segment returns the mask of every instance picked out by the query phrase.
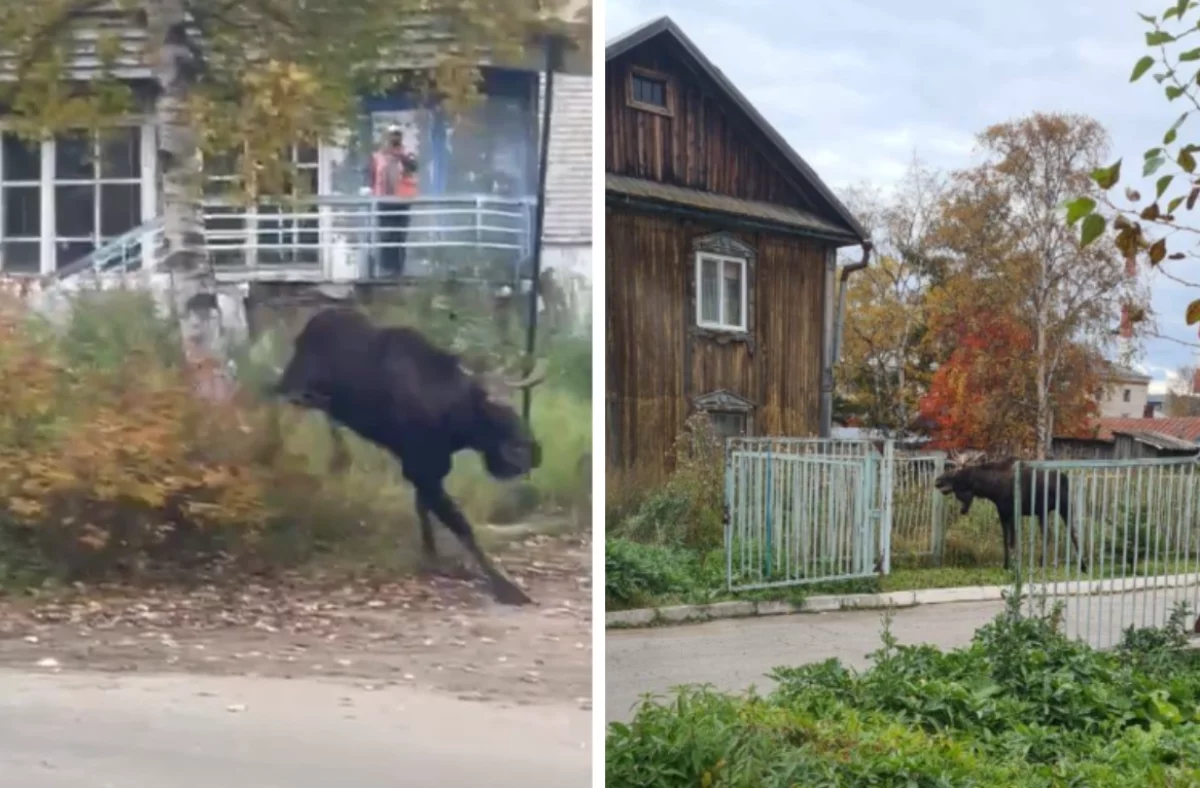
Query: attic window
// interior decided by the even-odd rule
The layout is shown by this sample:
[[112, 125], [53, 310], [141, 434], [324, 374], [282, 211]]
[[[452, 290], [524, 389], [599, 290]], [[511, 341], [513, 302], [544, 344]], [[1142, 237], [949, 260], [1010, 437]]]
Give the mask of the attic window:
[[669, 116], [673, 115], [673, 86], [668, 75], [631, 65], [629, 72], [627, 91], [627, 104], [632, 108]]

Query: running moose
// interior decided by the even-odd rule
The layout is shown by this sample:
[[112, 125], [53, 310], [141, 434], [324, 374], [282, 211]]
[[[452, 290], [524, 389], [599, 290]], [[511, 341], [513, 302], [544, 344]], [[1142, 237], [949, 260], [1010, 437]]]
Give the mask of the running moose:
[[497, 375], [468, 372], [458, 357], [436, 347], [414, 328], [377, 326], [361, 313], [348, 308], [331, 308], [312, 316], [295, 340], [292, 357], [272, 392], [295, 406], [324, 412], [338, 442], [336, 423], [389, 451], [399, 461], [404, 476], [414, 487], [425, 561], [436, 566], [437, 557], [430, 516], [432, 512], [458, 539], [486, 574], [495, 600], [508, 605], [529, 604], [532, 600], [493, 565], [477, 544], [471, 525], [443, 488], [454, 453], [468, 448], [479, 452], [491, 477], [504, 480], [519, 476], [540, 465], [541, 448], [506, 398], [514, 390], [530, 388], [545, 379], [546, 363], [541, 359], [523, 380], [507, 381]]

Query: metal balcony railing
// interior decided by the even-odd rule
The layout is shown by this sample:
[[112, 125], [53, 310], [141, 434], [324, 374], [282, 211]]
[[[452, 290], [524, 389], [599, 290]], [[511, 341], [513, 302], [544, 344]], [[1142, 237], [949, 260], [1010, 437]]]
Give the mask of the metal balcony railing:
[[[369, 279], [388, 275], [378, 267], [381, 250], [391, 247], [405, 248], [405, 277], [431, 275], [443, 267], [482, 262], [510, 267], [513, 280], [523, 277], [521, 267], [530, 259], [535, 199], [501, 199], [490, 195], [444, 195], [404, 200], [357, 197], [324, 196], [289, 203], [240, 205], [227, 201], [209, 199], [202, 202], [202, 247], [220, 276], [256, 275], [271, 277], [284, 271], [293, 276], [325, 280]], [[51, 278], [60, 280], [84, 271], [128, 271], [157, 267], [167, 256], [161, 218], [156, 218], [105, 244], [86, 257], [59, 268]], [[389, 219], [406, 213], [408, 228], [389, 226]]]

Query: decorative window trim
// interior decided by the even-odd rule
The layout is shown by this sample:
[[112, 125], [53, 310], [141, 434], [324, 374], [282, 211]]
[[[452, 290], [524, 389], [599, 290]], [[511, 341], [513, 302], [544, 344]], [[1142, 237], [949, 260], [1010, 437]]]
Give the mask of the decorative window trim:
[[[720, 338], [749, 340], [754, 318], [754, 279], [756, 263], [756, 254], [753, 248], [726, 232], [721, 232], [696, 238], [692, 243], [693, 272], [690, 285], [695, 325], [695, 330], [700, 334]], [[705, 258], [737, 263], [742, 267], [741, 309], [742, 323], [738, 325], [703, 320], [701, 306], [701, 284], [702, 262]], [[724, 304], [723, 295], [719, 303]]]
[[[666, 117], [673, 117], [675, 113], [675, 95], [674, 82], [671, 76], [665, 73], [634, 65], [630, 65], [627, 71], [626, 78], [626, 102], [628, 107], [636, 110], [648, 112]], [[664, 99], [667, 106], [663, 107], [635, 100], [633, 86], [635, 76], [662, 82], [664, 86]]]
[[721, 389], [696, 397], [693, 401], [693, 405], [696, 410], [704, 412], [710, 416], [723, 415], [738, 417], [742, 419], [741, 436], [752, 436], [754, 432], [754, 418], [756, 407], [754, 403], [727, 390]]

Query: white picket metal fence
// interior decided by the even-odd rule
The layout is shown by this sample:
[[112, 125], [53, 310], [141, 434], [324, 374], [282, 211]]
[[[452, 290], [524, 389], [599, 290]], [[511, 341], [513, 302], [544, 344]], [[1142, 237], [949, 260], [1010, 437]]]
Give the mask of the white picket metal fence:
[[746, 590], [860, 578], [890, 571], [891, 502], [894, 445], [884, 441], [881, 451], [870, 441], [781, 438], [732, 438], [726, 445], [726, 577], [729, 590]]
[[[1179, 604], [1187, 604], [1190, 625], [1200, 604], [1200, 473], [1196, 459], [1186, 458], [1127, 460], [1061, 460], [1018, 464], [1014, 480], [1014, 500], [1017, 504], [1017, 561], [1025, 589], [1027, 606], [1063, 604], [1065, 632], [1103, 649], [1118, 644], [1127, 628], [1163, 627]], [[1038, 514], [1046, 524], [1044, 529], [1038, 528]]]

